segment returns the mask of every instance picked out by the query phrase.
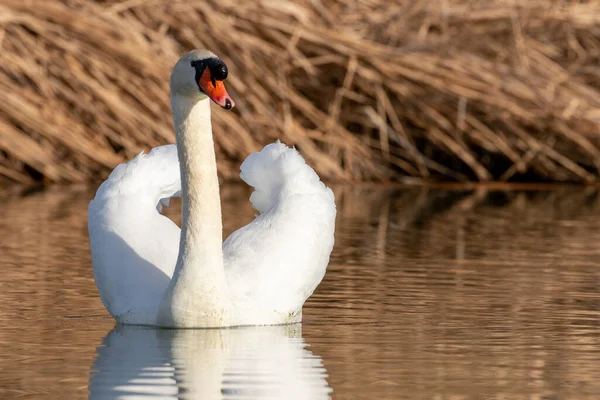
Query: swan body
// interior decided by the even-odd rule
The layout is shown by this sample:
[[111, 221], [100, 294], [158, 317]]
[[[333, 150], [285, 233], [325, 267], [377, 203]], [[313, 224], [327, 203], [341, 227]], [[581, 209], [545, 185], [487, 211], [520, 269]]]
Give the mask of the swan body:
[[[119, 323], [184, 328], [287, 324], [301, 321], [303, 304], [323, 278], [334, 243], [335, 207], [334, 196], [296, 150], [279, 142], [268, 145], [261, 151], [250, 155], [241, 166], [241, 179], [254, 188], [250, 201], [259, 214], [252, 222], [231, 234], [223, 244], [220, 199], [210, 115], [210, 99], [225, 108], [234, 107], [220, 80], [224, 63], [207, 51], [191, 51], [179, 60], [171, 76], [171, 101], [177, 144], [158, 147], [116, 168], [98, 190], [88, 209], [88, 224], [94, 274], [102, 302]], [[159, 212], [171, 197], [182, 195], [182, 230]]]

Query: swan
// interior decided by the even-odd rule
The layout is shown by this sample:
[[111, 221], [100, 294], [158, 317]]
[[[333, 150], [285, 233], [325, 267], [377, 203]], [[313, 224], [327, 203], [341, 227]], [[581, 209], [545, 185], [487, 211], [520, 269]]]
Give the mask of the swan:
[[309, 350], [310, 345], [302, 339], [301, 324], [288, 325], [249, 327], [233, 329], [154, 329], [146, 327], [126, 325], [117, 325], [105, 336], [97, 350], [91, 369], [89, 384], [89, 399], [199, 399], [267, 399], [316, 400], [330, 399], [332, 390], [327, 381], [328, 375], [321, 357]]
[[[116, 167], [98, 189], [88, 208], [88, 227], [94, 277], [103, 304], [118, 323], [175, 328], [212, 328], [254, 325], [296, 324], [302, 320], [302, 306], [324, 277], [333, 246], [336, 210], [333, 192], [321, 182], [318, 176], [297, 151], [279, 142], [269, 144], [259, 152], [249, 155], [241, 166], [240, 178], [254, 189], [249, 201], [259, 213], [252, 222], [234, 232], [222, 243], [222, 217], [210, 109], [211, 100], [226, 110], [235, 106], [223, 83], [228, 73], [226, 64], [209, 50], [194, 50], [182, 56], [173, 68], [170, 78], [170, 100], [177, 144], [161, 146]], [[182, 199], [182, 230], [159, 211], [172, 197], [180, 195]]]

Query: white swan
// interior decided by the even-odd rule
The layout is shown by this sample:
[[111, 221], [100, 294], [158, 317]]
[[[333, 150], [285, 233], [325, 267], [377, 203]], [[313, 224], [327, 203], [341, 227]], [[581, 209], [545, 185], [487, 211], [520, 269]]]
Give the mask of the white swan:
[[[220, 327], [293, 323], [301, 321], [302, 306], [323, 278], [334, 241], [335, 206], [333, 192], [323, 184], [297, 151], [278, 142], [267, 146], [261, 152], [252, 154], [241, 165], [241, 178], [255, 189], [250, 198], [253, 207], [261, 213], [248, 225], [236, 231], [223, 243], [220, 199], [210, 113], [210, 99], [229, 110], [234, 104], [222, 84], [228, 73], [225, 64], [208, 50], [195, 50], [184, 55], [176, 64], [170, 77], [171, 101], [177, 145], [162, 146], [117, 167], [100, 187], [88, 209], [88, 225], [95, 280], [105, 307], [119, 323], [175, 327]], [[161, 204], [181, 192], [182, 198], [182, 231], [170, 220], [159, 213]]]

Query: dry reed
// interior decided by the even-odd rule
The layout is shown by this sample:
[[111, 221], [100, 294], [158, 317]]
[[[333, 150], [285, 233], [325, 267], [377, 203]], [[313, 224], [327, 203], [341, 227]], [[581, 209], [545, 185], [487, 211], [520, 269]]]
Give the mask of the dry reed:
[[246, 154], [277, 138], [297, 146], [319, 173], [328, 179], [342, 181], [399, 179], [405, 177], [444, 180], [532, 179], [586, 182], [597, 181], [600, 164], [600, 1], [498, 0], [401, 1], [396, 4], [383, 0], [124, 0], [0, 0], [0, 176], [19, 183], [36, 180], [80, 182], [102, 178], [118, 163], [156, 145], [174, 141], [168, 104], [168, 74], [180, 54], [192, 48], [209, 48], [226, 60], [230, 70], [228, 89], [239, 105], [234, 112], [216, 111], [213, 119], [220, 172], [224, 179], [233, 178]]

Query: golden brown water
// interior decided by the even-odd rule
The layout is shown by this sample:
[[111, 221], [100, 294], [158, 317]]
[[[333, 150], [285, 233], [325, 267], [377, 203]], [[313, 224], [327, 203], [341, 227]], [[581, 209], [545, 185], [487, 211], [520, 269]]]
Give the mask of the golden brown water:
[[[306, 304], [302, 328], [180, 332], [115, 327], [98, 298], [92, 275], [86, 227], [87, 204], [94, 191], [54, 187], [46, 191], [3, 190], [1, 197], [0, 229], [0, 398], [74, 399], [79, 398], [114, 398], [129, 393], [144, 398], [156, 393], [166, 398], [264, 398], [279, 392], [277, 398], [396, 399], [592, 399], [600, 398], [600, 197], [594, 189], [562, 188], [531, 192], [467, 191], [414, 188], [337, 188], [338, 213], [336, 245], [325, 280]], [[226, 233], [253, 218], [245, 188], [228, 187], [223, 190]], [[168, 212], [176, 216], [176, 206]]]

